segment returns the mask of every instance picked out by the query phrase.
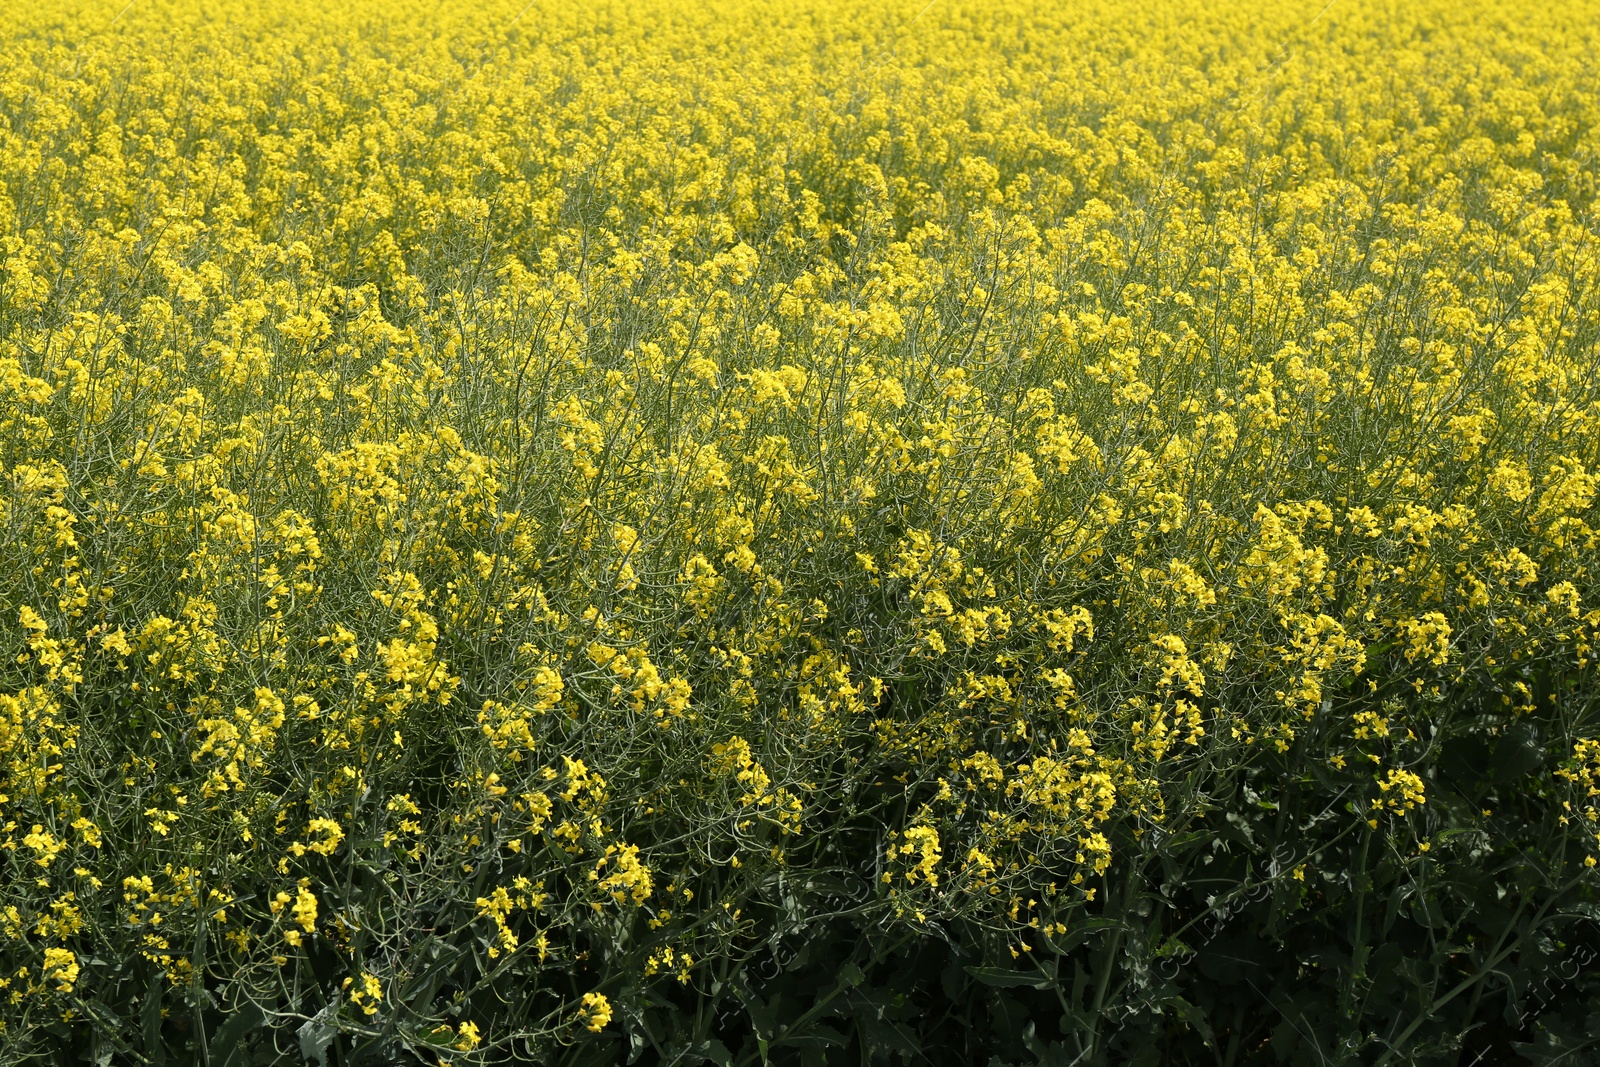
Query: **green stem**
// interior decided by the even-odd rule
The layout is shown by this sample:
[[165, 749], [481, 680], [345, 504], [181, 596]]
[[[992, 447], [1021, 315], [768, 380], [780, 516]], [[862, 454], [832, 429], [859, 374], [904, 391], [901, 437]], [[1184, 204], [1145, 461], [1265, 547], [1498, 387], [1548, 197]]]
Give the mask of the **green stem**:
[[[787, 1036], [801, 1030], [836, 998], [859, 983], [860, 979], [854, 981], [840, 981], [824, 996], [818, 999], [809, 1009], [793, 1022], [781, 1028], [767, 1044], [767, 1050], [780, 1046]], [[862, 970], [863, 978], [866, 971], [892, 952], [910, 942], [914, 935], [908, 934], [892, 944], [877, 951]], [[747, 1051], [734, 1062], [734, 1067], [741, 1067], [753, 1061], [754, 1054]]]
[[[1523, 939], [1519, 936], [1506, 946], [1505, 942], [1526, 904], [1524, 900], [1513, 915], [1484, 964], [1472, 975], [1464, 979], [1443, 996], [1438, 998], [1423, 1012], [1390, 1044], [1388, 1050], [1372, 1067], [1385, 1067], [1397, 1057], [1406, 1040], [1441, 1008], [1489, 975], [1497, 965], [1519, 948]], [[1551, 896], [1533, 917], [1530, 926], [1537, 927], [1550, 907], [1581, 879], [1574, 879]]]
[[1365, 901], [1369, 880], [1367, 872], [1367, 860], [1373, 831], [1369, 824], [1363, 832], [1359, 858], [1354, 869], [1357, 883], [1354, 912], [1354, 928], [1352, 938], [1351, 971], [1343, 991], [1343, 1013], [1346, 1018], [1351, 1018], [1356, 985], [1364, 976], [1367, 950], [1364, 940], [1364, 921]]

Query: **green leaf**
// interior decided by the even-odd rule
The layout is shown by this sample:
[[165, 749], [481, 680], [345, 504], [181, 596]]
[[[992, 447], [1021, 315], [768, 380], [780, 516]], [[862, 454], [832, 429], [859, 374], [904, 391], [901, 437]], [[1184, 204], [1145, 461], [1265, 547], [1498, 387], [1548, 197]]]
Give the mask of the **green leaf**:
[[1117, 928], [1122, 925], [1120, 920], [1102, 917], [1086, 919], [1075, 924], [1065, 933], [1046, 941], [1057, 954], [1065, 954], [1084, 942], [1095, 933]]
[[802, 1032], [791, 1035], [785, 1034], [782, 1044], [790, 1046], [819, 1046], [823, 1047], [834, 1046], [842, 1046], [848, 1043], [848, 1038], [838, 1031], [826, 1025], [812, 1025]]
[[327, 1049], [338, 1033], [336, 1003], [330, 1003], [298, 1028], [297, 1035], [302, 1056], [307, 1063], [314, 1060], [323, 1067], [327, 1067]]
[[232, 1014], [215, 1033], [209, 1043], [209, 1054], [211, 1067], [234, 1067], [245, 1063], [245, 1038], [252, 1031], [260, 1027], [264, 1020], [264, 1016], [259, 1007], [253, 1003], [247, 1003], [244, 1007]]
[[1003, 988], [1012, 987], [1029, 987], [1039, 989], [1049, 988], [1054, 984], [1050, 978], [1036, 972], [1030, 973], [997, 968], [966, 966], [965, 971], [980, 982], [986, 985]]
[[141, 1029], [146, 1054], [152, 1064], [164, 1064], [166, 1060], [165, 1049], [162, 1037], [162, 975], [158, 972], [152, 976], [141, 1006]]
[[1176, 997], [1172, 1003], [1178, 1017], [1197, 1031], [1208, 1045], [1213, 1043], [1215, 1039], [1214, 1032], [1207, 1018], [1204, 1010], [1181, 997]]

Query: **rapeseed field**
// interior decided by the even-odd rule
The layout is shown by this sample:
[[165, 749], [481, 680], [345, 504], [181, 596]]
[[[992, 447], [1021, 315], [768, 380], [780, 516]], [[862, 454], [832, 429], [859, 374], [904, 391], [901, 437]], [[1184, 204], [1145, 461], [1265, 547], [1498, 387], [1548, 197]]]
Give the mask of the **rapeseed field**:
[[924, 0], [662, 2], [11, 0], [0, 23], [0, 1063], [191, 1064], [1430, 1064], [1599, 1062], [1600, 852], [1600, 223], [1600, 8], [1591, 2]]

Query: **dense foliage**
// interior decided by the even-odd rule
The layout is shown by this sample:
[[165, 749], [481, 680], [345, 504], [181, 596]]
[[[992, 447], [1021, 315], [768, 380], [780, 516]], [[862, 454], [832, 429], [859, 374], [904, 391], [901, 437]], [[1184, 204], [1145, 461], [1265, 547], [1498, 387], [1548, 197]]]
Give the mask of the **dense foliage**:
[[1594, 1062], [1599, 838], [1600, 232], [1595, 216], [1600, 27], [1593, 4], [1050, 2], [1023, 0], [649, 4], [20, 0], [0, 30], [0, 1062], [425, 1063], [1433, 1064]]

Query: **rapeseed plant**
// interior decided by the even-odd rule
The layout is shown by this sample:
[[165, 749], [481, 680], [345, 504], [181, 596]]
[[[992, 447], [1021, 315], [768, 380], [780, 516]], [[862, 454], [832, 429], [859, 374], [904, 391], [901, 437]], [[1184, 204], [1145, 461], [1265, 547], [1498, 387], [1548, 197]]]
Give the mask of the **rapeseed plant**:
[[[1600, 624], [1600, 237], [1594, 214], [1600, 107], [1593, 6], [1579, 0], [1523, 8], [1347, 1], [1317, 17], [1293, 5], [950, 3], [611, 5], [213, 4], [19, 1], [0, 30], [0, 1060], [164, 1048], [197, 1057], [228, 1017], [297, 1035], [306, 1056], [593, 1062], [636, 1054], [726, 1056], [712, 1005], [741, 1004], [760, 1056], [824, 1016], [770, 1027], [746, 969], [832, 922], [910, 944], [971, 943], [1008, 968], [1102, 946], [1075, 986], [1063, 961], [1038, 986], [1073, 990], [1062, 1040], [1095, 1063], [1111, 998], [1187, 1021], [1201, 1010], [1149, 976], [1233, 890], [1217, 889], [1146, 944], [1124, 936], [1136, 884], [1181, 842], [1254, 849], [1247, 821], [1309, 790], [1331, 843], [1400, 870], [1534, 851], [1552, 882], [1592, 903], [1600, 827], [1595, 643]], [[1366, 907], [1282, 826], [1266, 882], [1295, 907]], [[1532, 753], [1492, 796], [1449, 785], [1454, 738]], [[1410, 1055], [1404, 1023], [1356, 1029], [1350, 1054]], [[1341, 996], [1366, 997], [1370, 930], [1356, 920]], [[1031, 973], [974, 965], [949, 980], [1025, 986]], [[867, 995], [856, 963], [837, 970], [840, 1006]], [[1501, 803], [1533, 828], [1496, 837]], [[1271, 797], [1240, 775], [1280, 767]]]

